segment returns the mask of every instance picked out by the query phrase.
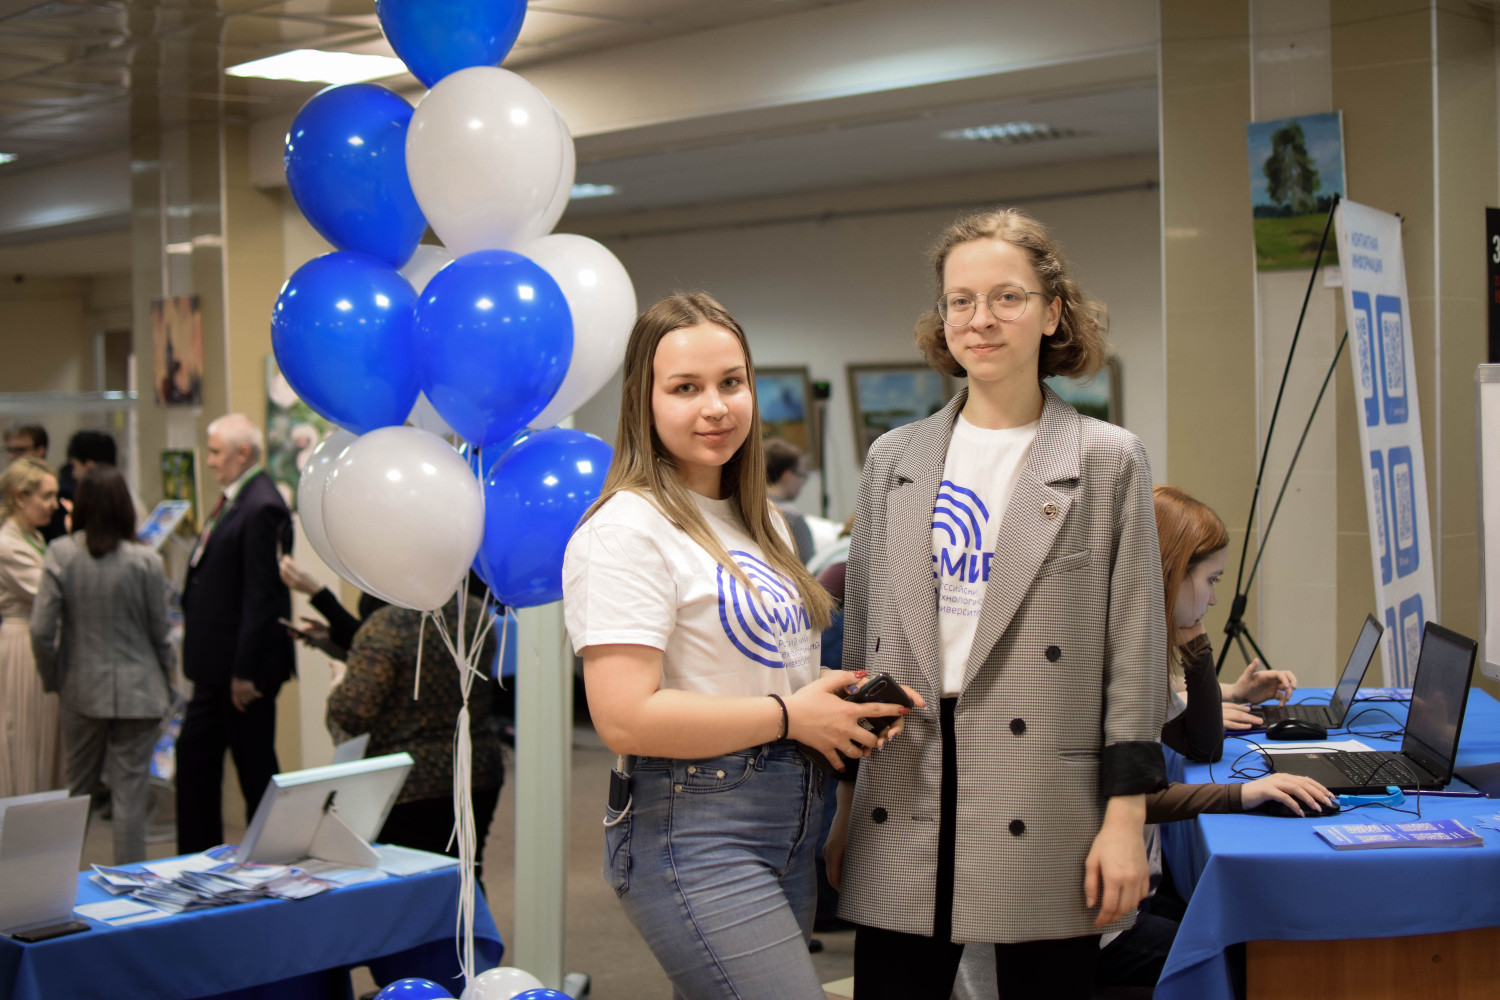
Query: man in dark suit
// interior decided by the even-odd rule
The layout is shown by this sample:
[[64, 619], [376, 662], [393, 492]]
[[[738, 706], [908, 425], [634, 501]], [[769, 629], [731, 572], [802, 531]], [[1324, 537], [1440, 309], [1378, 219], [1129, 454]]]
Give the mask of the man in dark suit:
[[177, 801], [178, 850], [187, 854], [222, 843], [221, 790], [225, 749], [232, 755], [249, 817], [253, 815], [271, 776], [279, 770], [275, 749], [275, 699], [280, 685], [294, 672], [293, 640], [277, 620], [291, 616], [290, 593], [278, 574], [279, 556], [290, 550], [292, 529], [289, 512], [274, 483], [261, 467], [264, 440], [259, 429], [243, 414], [228, 414], [209, 425], [207, 463], [224, 492], [204, 526], [191, 558], [182, 600], [185, 623], [183, 666], [194, 687], [177, 744]]

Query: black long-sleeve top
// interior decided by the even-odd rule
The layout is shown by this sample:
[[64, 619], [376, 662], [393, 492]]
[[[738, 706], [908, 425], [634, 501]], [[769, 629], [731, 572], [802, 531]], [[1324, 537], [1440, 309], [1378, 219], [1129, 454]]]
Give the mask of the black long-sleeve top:
[[1179, 647], [1184, 667], [1186, 708], [1183, 712], [1163, 725], [1161, 742], [1193, 762], [1216, 762], [1221, 758], [1224, 733], [1220, 691], [1214, 665], [1211, 643], [1206, 635], [1200, 635]]

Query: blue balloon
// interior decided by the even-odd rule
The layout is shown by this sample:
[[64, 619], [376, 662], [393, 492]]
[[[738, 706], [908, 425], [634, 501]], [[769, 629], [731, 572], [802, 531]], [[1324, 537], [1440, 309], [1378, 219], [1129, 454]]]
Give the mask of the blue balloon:
[[379, 427], [404, 424], [418, 393], [412, 330], [415, 310], [415, 291], [397, 271], [371, 256], [334, 251], [303, 264], [284, 284], [272, 312], [272, 346], [278, 365], [293, 390], [313, 410], [342, 427], [361, 434]]
[[452, 994], [437, 984], [425, 979], [417, 978], [407, 978], [390, 983], [377, 993], [375, 1000], [452, 1000]]
[[568, 304], [556, 282], [543, 268], [520, 254], [503, 250], [483, 250], [457, 258], [433, 276], [418, 299], [415, 342], [420, 365], [421, 388], [440, 415], [466, 441], [482, 448], [502, 443], [542, 411], [562, 383], [572, 356], [573, 326]]
[[284, 159], [287, 181], [296, 203], [315, 229], [338, 249], [370, 254], [399, 269], [411, 258], [427, 226], [408, 179], [405, 158], [406, 135], [414, 109], [402, 96], [369, 82], [325, 88], [309, 100], [298, 113], [286, 137]]
[[546, 988], [529, 990], [515, 995], [511, 1000], [572, 1000], [566, 993]]
[[554, 428], [534, 433], [507, 451], [484, 482], [485, 531], [478, 558], [480, 574], [500, 602], [513, 607], [529, 607], [559, 600], [562, 594], [562, 563], [565, 547], [584, 512], [599, 496], [613, 453], [609, 445], [595, 436], [577, 430]]
[[417, 78], [429, 88], [450, 73], [469, 67], [498, 65], [512, 47], [520, 31], [526, 11], [526, 0], [376, 0], [375, 9], [382, 28], [393, 49]]

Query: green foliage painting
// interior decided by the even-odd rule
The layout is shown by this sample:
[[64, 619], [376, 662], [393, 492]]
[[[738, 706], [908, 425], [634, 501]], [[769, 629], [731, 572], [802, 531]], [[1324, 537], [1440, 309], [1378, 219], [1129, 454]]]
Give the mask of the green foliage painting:
[[[1312, 267], [1328, 213], [1335, 195], [1343, 195], [1344, 181], [1341, 115], [1340, 111], [1247, 125], [1257, 268], [1261, 270], [1281, 270]], [[1338, 263], [1331, 235], [1322, 260], [1327, 266]]]

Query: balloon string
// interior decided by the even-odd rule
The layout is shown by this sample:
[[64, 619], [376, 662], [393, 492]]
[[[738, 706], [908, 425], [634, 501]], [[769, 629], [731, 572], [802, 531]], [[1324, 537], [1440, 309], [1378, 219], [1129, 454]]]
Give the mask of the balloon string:
[[415, 702], [419, 700], [420, 679], [423, 648], [423, 641], [427, 620], [430, 616], [428, 612], [423, 612], [419, 622], [419, 637], [414, 678], [414, 686], [412, 700]]

